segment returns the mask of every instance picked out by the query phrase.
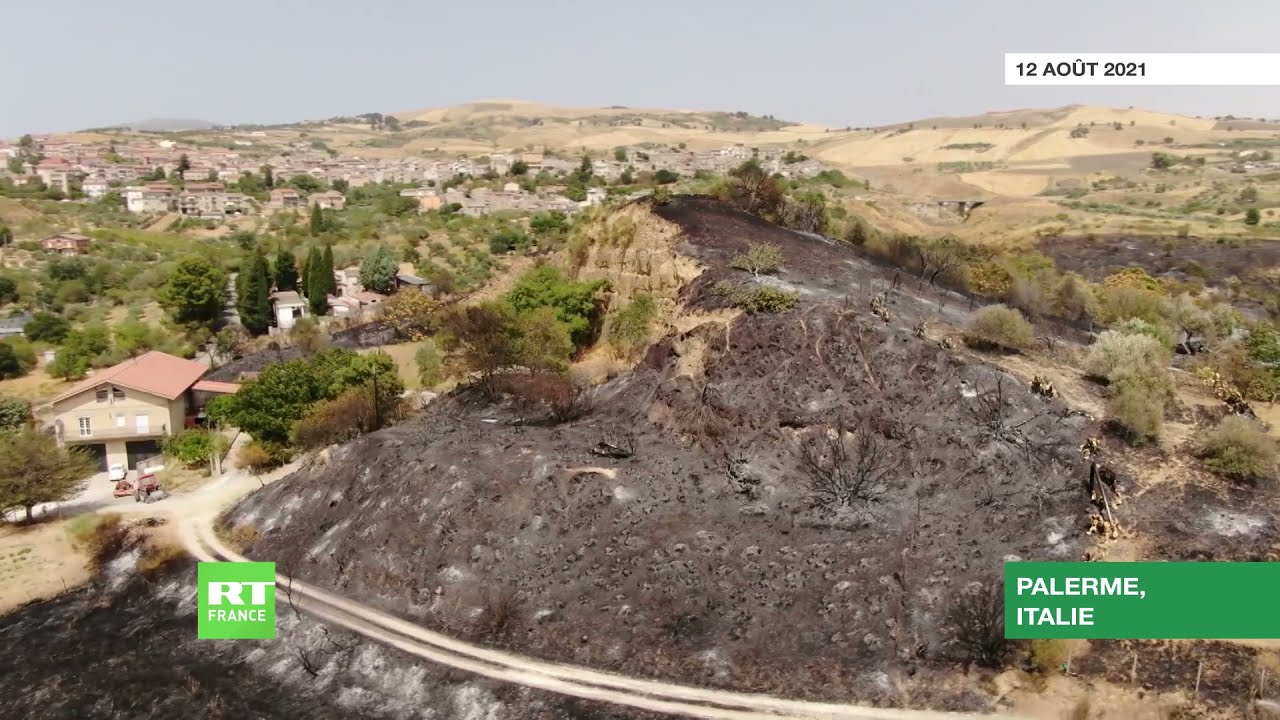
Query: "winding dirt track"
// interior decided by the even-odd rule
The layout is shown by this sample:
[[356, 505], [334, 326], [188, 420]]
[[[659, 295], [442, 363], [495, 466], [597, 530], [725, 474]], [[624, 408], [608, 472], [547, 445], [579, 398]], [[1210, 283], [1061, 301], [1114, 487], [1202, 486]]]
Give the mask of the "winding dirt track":
[[[802, 718], [821, 720], [957, 720], [964, 718], [991, 718], [987, 715], [890, 709], [782, 699], [764, 695], [701, 688], [624, 676], [524, 657], [463, 642], [283, 575], [277, 574], [278, 612], [295, 608], [329, 623], [425, 660], [498, 680], [585, 699], [690, 717], [731, 720]], [[182, 518], [178, 531], [185, 548], [200, 561], [247, 562], [212, 533], [209, 516]]]

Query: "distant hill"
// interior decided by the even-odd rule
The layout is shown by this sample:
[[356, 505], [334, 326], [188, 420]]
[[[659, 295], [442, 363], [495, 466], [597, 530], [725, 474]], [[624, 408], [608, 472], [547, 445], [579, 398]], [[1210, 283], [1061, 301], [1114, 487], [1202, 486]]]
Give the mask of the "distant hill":
[[154, 118], [122, 125], [130, 130], [145, 132], [173, 132], [191, 130], [207, 130], [216, 127], [215, 123], [206, 120], [183, 118]]

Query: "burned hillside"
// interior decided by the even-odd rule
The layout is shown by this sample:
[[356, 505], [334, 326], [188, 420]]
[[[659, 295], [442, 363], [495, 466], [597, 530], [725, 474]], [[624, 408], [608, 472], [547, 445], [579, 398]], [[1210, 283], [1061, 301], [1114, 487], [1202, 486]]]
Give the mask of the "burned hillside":
[[39, 719], [89, 719], [256, 718], [260, 720], [367, 718], [382, 719], [489, 718], [493, 720], [652, 720], [651, 714], [480, 679], [430, 665], [294, 611], [281, 599], [275, 641], [213, 641], [196, 639], [196, 568], [185, 562], [146, 577], [136, 571], [138, 552], [126, 550], [110, 561], [96, 583], [50, 601], [34, 603], [0, 619], [0, 688], [10, 699], [8, 717]]
[[[922, 319], [937, 316], [947, 300], [892, 292], [878, 315], [868, 308], [871, 287], [891, 289], [886, 277], [842, 248], [769, 225], [701, 199], [676, 199], [664, 211], [685, 230], [676, 247], [707, 264], [706, 276], [748, 278], [722, 260], [751, 238], [778, 243], [787, 259], [785, 270], [766, 280], [801, 292], [801, 306], [782, 314], [748, 314], [671, 333], [654, 345], [635, 369], [597, 388], [581, 418], [559, 425], [524, 423], [516, 412], [462, 389], [436, 403], [425, 415], [332, 450], [298, 472], [250, 497], [224, 519], [255, 557], [272, 558], [288, 571], [454, 633], [542, 656], [631, 672], [800, 695], [891, 700], [887, 668], [919, 673], [915, 703], [979, 708], [987, 703], [960, 690], [924, 689], [936, 662], [956, 657], [943, 619], [950, 602], [972, 582], [996, 575], [1004, 559], [1077, 559], [1085, 550], [1088, 504], [1080, 448], [1088, 419], [1030, 391], [1014, 377], [955, 353], [914, 331]], [[691, 307], [709, 301], [703, 276], [681, 291]], [[716, 232], [719, 211], [732, 220]]]

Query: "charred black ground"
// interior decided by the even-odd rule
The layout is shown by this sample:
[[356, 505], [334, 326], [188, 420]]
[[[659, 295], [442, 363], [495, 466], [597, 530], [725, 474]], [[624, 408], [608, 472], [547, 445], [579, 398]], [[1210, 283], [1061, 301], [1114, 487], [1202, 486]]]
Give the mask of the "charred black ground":
[[489, 720], [657, 720], [654, 715], [483, 680], [425, 663], [294, 613], [282, 597], [277, 604], [277, 638], [269, 641], [202, 641], [196, 639], [194, 564], [177, 567], [150, 581], [131, 573], [126, 552], [92, 585], [52, 601], [37, 603], [0, 618], [0, 691], [7, 697], [5, 717], [39, 720], [163, 720], [209, 718], [247, 718], [271, 720], [371, 718], [437, 720], [444, 718], [485, 718]]
[[1243, 292], [1235, 293], [1233, 303], [1247, 307], [1261, 308], [1264, 300], [1280, 294], [1280, 280], [1273, 271], [1280, 265], [1280, 240], [1227, 238], [1216, 241], [1200, 238], [1157, 237], [1138, 235], [1064, 236], [1050, 235], [1039, 240], [1038, 249], [1052, 258], [1060, 269], [1079, 273], [1094, 281], [1101, 281], [1106, 275], [1130, 267], [1141, 267], [1155, 277], [1165, 277], [1184, 282], [1201, 282], [1211, 287], [1228, 288], [1236, 278]]
[[[256, 494], [229, 515], [229, 525], [251, 525], [261, 534], [250, 550], [312, 580], [430, 623], [538, 655], [632, 672], [798, 694], [890, 700], [886, 670], [930, 671], [930, 661], [950, 657], [941, 620], [947, 601], [972, 580], [988, 577], [1007, 558], [1077, 558], [1084, 549], [1085, 503], [1077, 448], [1085, 436], [1086, 419], [1029, 392], [1013, 378], [912, 335], [917, 321], [938, 316], [941, 303], [900, 293], [892, 297], [890, 323], [871, 315], [858, 298], [887, 286], [878, 269], [821, 240], [786, 231], [700, 198], [657, 209], [686, 230], [684, 249], [712, 265], [711, 276], [733, 274], [720, 259], [754, 239], [782, 244], [788, 267], [773, 283], [798, 289], [807, 300], [795, 311], [706, 325], [659, 341], [636, 370], [599, 388], [589, 415], [557, 427], [518, 425], [510, 413], [459, 392], [426, 415], [334, 450], [331, 456]], [[805, 444], [826, 453], [837, 426], [873, 439], [885, 460], [874, 482], [846, 505], [821, 501], [803, 461]], [[982, 708], [985, 700], [940, 688], [917, 694], [917, 703]], [[616, 461], [591, 453], [601, 441], [634, 452]], [[690, 287], [690, 302], [701, 303], [699, 287]]]

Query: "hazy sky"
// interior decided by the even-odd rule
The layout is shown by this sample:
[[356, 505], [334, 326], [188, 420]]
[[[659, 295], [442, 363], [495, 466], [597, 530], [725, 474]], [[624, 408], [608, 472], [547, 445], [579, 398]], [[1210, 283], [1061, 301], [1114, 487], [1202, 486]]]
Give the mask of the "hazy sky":
[[1003, 109], [1096, 103], [1209, 115], [1280, 117], [1280, 87], [1037, 88], [1003, 86], [1001, 53], [1043, 51], [1280, 52], [1280, 0], [1054, 0], [970, 0], [955, 2], [908, 0], [649, 0], [642, 2], [543, 0], [222, 0], [204, 4], [163, 0], [0, 0], [0, 22], [9, 30], [0, 44], [0, 136], [75, 129], [160, 117], [188, 117], [220, 122], [280, 122], [350, 114], [420, 109], [488, 98], [517, 98], [565, 105], [737, 110], [835, 126], [858, 126]]

